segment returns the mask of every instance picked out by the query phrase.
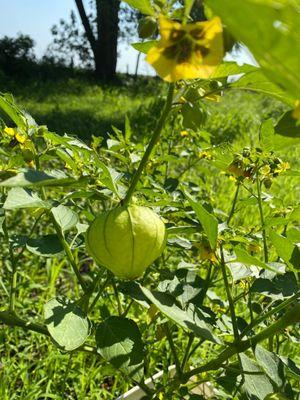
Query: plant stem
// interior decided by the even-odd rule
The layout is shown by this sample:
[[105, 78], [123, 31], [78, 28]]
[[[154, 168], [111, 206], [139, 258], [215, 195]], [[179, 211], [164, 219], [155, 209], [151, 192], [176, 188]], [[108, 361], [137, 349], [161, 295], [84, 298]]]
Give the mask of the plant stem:
[[[1, 311], [0, 314], [0, 321], [5, 324], [12, 327], [16, 327], [15, 326], [23, 328], [23, 330], [27, 331], [27, 330], [39, 333], [48, 336], [50, 336], [46, 326], [38, 323], [26, 321], [15, 314], [8, 311]], [[97, 352], [96, 348], [93, 347], [88, 345], [83, 345], [83, 346], [77, 349], [76, 351], [82, 351], [95, 354], [99, 356], [101, 356]]]
[[218, 357], [210, 361], [206, 364], [200, 367], [194, 369], [188, 372], [183, 375], [184, 381], [186, 382], [193, 376], [205, 372], [218, 369], [222, 367], [223, 363], [233, 356], [239, 353], [244, 352], [248, 349], [257, 345], [258, 343], [283, 330], [292, 324], [300, 321], [300, 304], [297, 304], [280, 319], [251, 338], [244, 341], [240, 341], [238, 345], [235, 344], [234, 346], [230, 345], [224, 351], [220, 353]]
[[233, 299], [231, 293], [231, 289], [230, 291], [229, 284], [225, 263], [223, 249], [222, 244], [220, 244], [221, 264], [221, 269], [226, 291], [227, 297], [229, 303], [229, 307], [232, 323], [235, 340], [236, 343], [238, 343], [240, 339], [239, 337], [239, 333], [237, 325], [236, 317]]
[[95, 306], [101, 295], [105, 287], [106, 287], [110, 280], [110, 277], [108, 277], [98, 290], [98, 291], [93, 301], [89, 307], [88, 310], [88, 312], [91, 312]]
[[238, 182], [235, 193], [232, 205], [227, 221], [227, 225], [229, 226], [229, 224], [234, 214], [238, 197], [239, 192], [240, 188], [240, 183]]
[[174, 84], [170, 84], [166, 102], [162, 113], [155, 129], [152, 137], [145, 152], [137, 170], [134, 175], [130, 184], [130, 186], [125, 197], [121, 202], [125, 207], [129, 203], [137, 185], [143, 171], [154, 147], [158, 141], [166, 120], [168, 116], [172, 106], [173, 97], [174, 89]]
[[173, 355], [176, 368], [176, 370], [178, 377], [181, 377], [182, 375], [182, 371], [180, 363], [178, 358], [176, 349], [173, 341], [172, 334], [170, 330], [169, 325], [170, 324], [166, 323], [166, 333], [169, 344]]
[[119, 316], [122, 316], [123, 312], [121, 303], [118, 290], [116, 284], [114, 275], [112, 273], [108, 274], [110, 275], [111, 282], [114, 292], [117, 302], [118, 312]]
[[51, 214], [49, 214], [51, 218], [57, 234], [60, 241], [63, 247], [67, 257], [78, 280], [84, 292], [87, 292], [87, 286], [81, 275], [76, 262], [71, 251], [70, 247], [65, 238], [59, 225]]
[[296, 300], [300, 297], [300, 291], [288, 299], [284, 301], [276, 307], [272, 309], [268, 312], [258, 317], [249, 325], [242, 331], [241, 336], [242, 337], [243, 337], [249, 333], [254, 327], [267, 318], [277, 313], [290, 305]]
[[6, 217], [5, 217], [2, 224], [3, 233], [8, 246], [9, 252], [10, 261], [12, 270], [11, 271], [10, 283], [9, 304], [9, 311], [13, 313], [15, 309], [16, 285], [17, 285], [17, 274], [16, 272], [17, 268], [16, 259], [14, 255], [12, 247], [10, 242], [9, 239], [8, 231], [6, 221]]
[[188, 344], [187, 345], [183, 359], [181, 365], [181, 371], [184, 371], [186, 364], [189, 358], [190, 352], [191, 347], [194, 341], [195, 336], [194, 335], [192, 332], [189, 336]]
[[259, 178], [259, 174], [257, 171], [256, 178], [257, 188], [257, 192], [258, 196], [257, 197], [259, 209], [260, 217], [262, 228], [263, 243], [264, 253], [264, 260], [267, 264], [268, 260], [268, 250], [266, 236], [265, 224], [264, 219], [262, 203], [261, 192], [261, 188]]

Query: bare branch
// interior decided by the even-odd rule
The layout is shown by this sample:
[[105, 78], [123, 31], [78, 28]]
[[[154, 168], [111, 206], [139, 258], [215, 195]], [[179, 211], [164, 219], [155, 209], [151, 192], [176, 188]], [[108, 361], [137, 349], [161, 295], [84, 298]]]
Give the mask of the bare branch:
[[88, 18], [85, 10], [84, 5], [82, 0], [75, 0], [76, 5], [82, 22], [84, 28], [89, 42], [91, 46], [92, 50], [95, 55], [96, 52], [96, 39], [94, 35], [91, 27], [90, 22]]

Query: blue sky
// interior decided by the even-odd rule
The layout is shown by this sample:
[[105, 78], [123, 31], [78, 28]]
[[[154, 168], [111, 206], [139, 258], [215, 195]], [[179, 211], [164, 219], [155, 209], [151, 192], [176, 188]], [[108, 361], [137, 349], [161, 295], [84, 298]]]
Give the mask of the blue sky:
[[[7, 35], [13, 37], [19, 33], [28, 34], [36, 41], [36, 55], [41, 56], [45, 53], [47, 46], [52, 40], [52, 36], [50, 30], [51, 27], [58, 22], [60, 18], [68, 18], [71, 9], [76, 10], [75, 0], [0, 0], [1, 5], [0, 20], [0, 36]], [[138, 52], [129, 46], [121, 45], [119, 49], [120, 55], [118, 62], [118, 70], [124, 72], [128, 70], [133, 74], [135, 67], [135, 63]], [[148, 74], [152, 73], [151, 67], [142, 60], [140, 66], [139, 73]], [[240, 62], [251, 62], [251, 57], [244, 51], [236, 58]]]

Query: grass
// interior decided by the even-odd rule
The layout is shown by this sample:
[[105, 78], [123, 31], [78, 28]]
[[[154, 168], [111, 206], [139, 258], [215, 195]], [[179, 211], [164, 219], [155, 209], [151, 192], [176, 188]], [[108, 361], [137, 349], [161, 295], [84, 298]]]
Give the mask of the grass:
[[156, 81], [141, 78], [136, 81], [129, 77], [122, 82], [113, 85], [99, 84], [90, 78], [68, 78], [64, 80], [58, 79], [54, 82], [50, 81], [40, 81], [28, 80], [18, 84], [11, 82], [0, 85], [2, 92], [8, 91], [13, 93], [18, 103], [29, 113], [34, 117], [38, 124], [48, 125], [49, 130], [62, 134], [66, 133], [76, 135], [88, 141], [92, 135], [103, 136], [112, 131], [112, 126], [123, 128], [126, 115], [134, 116], [134, 124], [142, 126], [141, 116], [139, 112], [140, 107], [147, 108], [157, 97], [157, 92], [162, 86]]
[[[123, 129], [125, 116], [129, 115], [137, 141], [142, 136], [150, 133], [161, 107], [161, 100], [157, 99], [164, 86], [155, 81], [143, 79], [125, 82], [112, 86], [99, 84], [92, 80], [71, 78], [65, 81], [60, 80], [39, 82], [29, 81], [22, 83], [2, 82], [1, 91], [11, 91], [15, 95], [17, 102], [33, 116], [39, 124], [47, 124], [50, 130], [60, 133], [76, 134], [88, 142], [92, 135], [103, 136], [112, 131], [111, 125]], [[0, 400], [65, 399], [112, 400], [131, 386], [130, 382], [125, 382], [121, 374], [117, 373], [107, 364], [98, 364], [96, 358], [84, 353], [75, 353], [70, 356], [59, 352], [49, 339], [34, 333], [26, 333], [17, 328], [2, 327], [0, 333]], [[227, 94], [220, 104], [208, 104], [210, 114], [205, 128], [211, 132], [215, 144], [227, 140], [233, 143], [234, 148], [240, 150], [246, 145], [254, 145], [257, 141], [259, 125], [262, 119], [279, 117], [284, 108], [281, 104], [265, 97], [241, 92]], [[43, 312], [43, 304], [58, 293], [73, 297], [78, 293], [78, 287], [73, 275], [64, 259], [42, 259], [31, 256], [30, 261], [25, 264], [19, 275], [18, 298], [18, 309], [23, 310], [33, 318], [39, 318]], [[228, 212], [234, 192], [234, 184], [226, 177], [222, 176], [215, 169], [212, 175], [209, 162], [203, 161], [193, 173], [187, 173], [189, 181], [197, 180], [200, 175], [216, 207]], [[284, 207], [297, 204], [300, 196], [298, 180], [294, 177], [281, 176], [273, 185], [270, 191], [273, 203]], [[155, 342], [155, 332], [151, 331], [147, 332], [147, 324], [141, 324], [141, 328], [146, 334], [149, 348], [155, 347], [153, 351], [157, 365], [153, 366], [165, 369], [172, 361], [165, 355], [168, 351], [164, 342]], [[8, 260], [0, 261], [0, 300], [3, 305], [7, 302]], [[241, 211], [238, 222], [252, 224], [257, 215], [256, 209], [250, 205], [245, 207], [242, 202], [237, 204]], [[299, 169], [300, 151], [296, 149], [284, 149], [278, 153], [284, 159], [289, 161], [293, 170]], [[112, 301], [113, 293], [109, 290], [100, 306], [95, 311], [95, 316], [101, 319], [107, 312], [107, 303], [110, 312], [114, 312]], [[178, 130], [178, 140], [184, 140], [182, 147], [193, 146], [193, 138], [181, 138]], [[133, 306], [132, 315], [138, 319], [140, 310]], [[295, 348], [290, 346], [285, 351], [297, 356]], [[10, 223], [19, 225], [25, 232], [28, 227], [21, 227], [21, 220]], [[268, 212], [272, 213], [272, 207], [267, 205]], [[246, 197], [246, 192], [242, 192], [242, 197]], [[145, 312], [144, 318], [150, 318]]]

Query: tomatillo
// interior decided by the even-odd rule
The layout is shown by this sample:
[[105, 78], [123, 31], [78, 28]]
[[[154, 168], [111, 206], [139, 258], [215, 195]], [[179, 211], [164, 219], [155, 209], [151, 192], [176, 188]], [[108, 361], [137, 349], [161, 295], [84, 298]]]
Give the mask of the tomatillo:
[[126, 279], [132, 280], [141, 276], [149, 265], [162, 254], [166, 243], [166, 230], [164, 224], [157, 214], [147, 207], [134, 205], [130, 205], [116, 208], [110, 211], [100, 214], [93, 222], [88, 229], [86, 237], [86, 244], [89, 254], [101, 265], [105, 266], [118, 277]]

